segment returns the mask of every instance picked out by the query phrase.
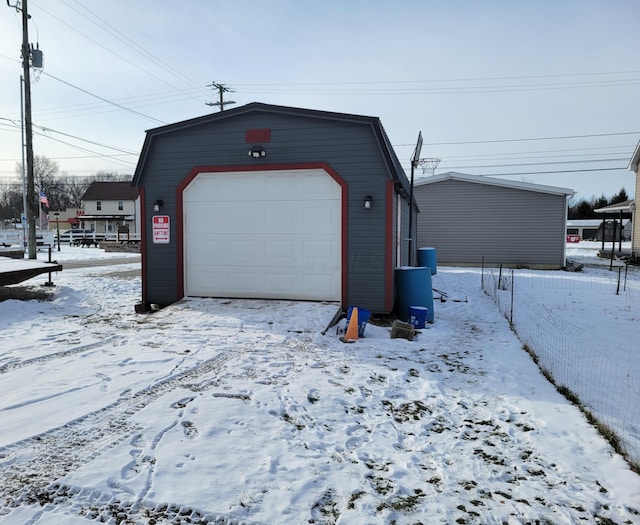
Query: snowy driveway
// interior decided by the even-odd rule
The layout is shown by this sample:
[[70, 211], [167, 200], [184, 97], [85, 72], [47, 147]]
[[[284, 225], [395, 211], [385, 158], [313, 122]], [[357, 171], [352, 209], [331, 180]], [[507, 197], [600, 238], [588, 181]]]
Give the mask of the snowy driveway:
[[350, 346], [340, 343], [334, 329], [320, 335], [338, 307], [333, 304], [235, 300], [187, 300], [149, 316], [132, 313], [141, 286], [133, 264], [118, 267], [69, 270], [61, 273], [52, 302], [0, 302], [0, 390], [0, 523], [81, 524], [92, 520], [113, 523], [525, 523], [544, 522], [564, 524], [607, 518], [618, 524], [640, 522], [640, 481], [573, 407], [544, 380], [490, 300], [480, 292], [477, 274], [440, 270], [433, 285], [468, 298], [468, 302], [436, 303], [436, 322], [413, 342], [389, 339], [388, 327], [368, 325], [365, 338]]

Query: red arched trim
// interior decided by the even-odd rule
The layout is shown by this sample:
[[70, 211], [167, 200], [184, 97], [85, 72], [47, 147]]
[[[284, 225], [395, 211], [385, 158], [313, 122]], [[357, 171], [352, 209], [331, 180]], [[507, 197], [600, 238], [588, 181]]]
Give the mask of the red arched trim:
[[309, 163], [280, 164], [262, 165], [216, 166], [197, 166], [192, 169], [179, 184], [176, 190], [176, 214], [177, 258], [177, 299], [184, 298], [184, 224], [183, 193], [188, 186], [200, 173], [265, 171], [322, 169], [329, 175], [341, 186], [342, 194], [342, 236], [341, 243], [342, 257], [341, 299], [342, 305], [347, 304], [347, 271], [348, 265], [347, 246], [348, 186], [346, 182], [331, 166], [323, 162]]

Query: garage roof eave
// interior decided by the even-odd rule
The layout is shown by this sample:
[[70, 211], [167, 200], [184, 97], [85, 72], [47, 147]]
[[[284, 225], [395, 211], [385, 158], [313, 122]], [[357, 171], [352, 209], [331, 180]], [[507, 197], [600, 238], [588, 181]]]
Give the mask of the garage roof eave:
[[465, 174], [457, 172], [447, 172], [441, 174], [430, 176], [417, 181], [414, 185], [421, 186], [436, 183], [448, 180], [455, 180], [473, 183], [490, 185], [524, 190], [550, 194], [563, 195], [570, 197], [574, 195], [575, 191], [571, 189], [523, 182], [508, 180], [500, 180], [491, 176]]

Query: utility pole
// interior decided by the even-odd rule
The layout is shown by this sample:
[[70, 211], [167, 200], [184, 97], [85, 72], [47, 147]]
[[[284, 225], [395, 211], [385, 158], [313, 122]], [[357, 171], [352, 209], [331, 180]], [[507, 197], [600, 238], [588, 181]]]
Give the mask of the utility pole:
[[234, 104], [237, 102], [233, 101], [224, 101], [224, 92], [233, 92], [233, 90], [225, 86], [224, 84], [212, 82], [212, 84], [206, 87], [212, 87], [218, 90], [219, 98], [219, 102], [209, 102], [205, 105], [212, 106], [219, 106], [221, 112], [223, 111], [225, 105]]
[[29, 44], [28, 31], [28, 21], [30, 17], [28, 13], [27, 0], [22, 0], [13, 5], [7, 0], [7, 5], [14, 8], [22, 13], [22, 37], [23, 35], [21, 50], [23, 71], [24, 91], [24, 105], [25, 135], [27, 175], [27, 186], [26, 190], [28, 234], [28, 259], [36, 259], [36, 248], [37, 250], [35, 225], [37, 209], [37, 201], [35, 197], [35, 193], [33, 155], [33, 134], [31, 106], [30, 65], [31, 49]]

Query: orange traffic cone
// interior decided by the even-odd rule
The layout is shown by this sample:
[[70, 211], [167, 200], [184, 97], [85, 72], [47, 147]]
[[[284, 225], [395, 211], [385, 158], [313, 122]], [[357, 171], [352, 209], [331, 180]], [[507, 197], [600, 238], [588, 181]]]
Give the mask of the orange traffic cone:
[[350, 319], [347, 328], [345, 336], [341, 338], [342, 342], [355, 342], [358, 338], [359, 325], [358, 320], [358, 307], [353, 307]]

